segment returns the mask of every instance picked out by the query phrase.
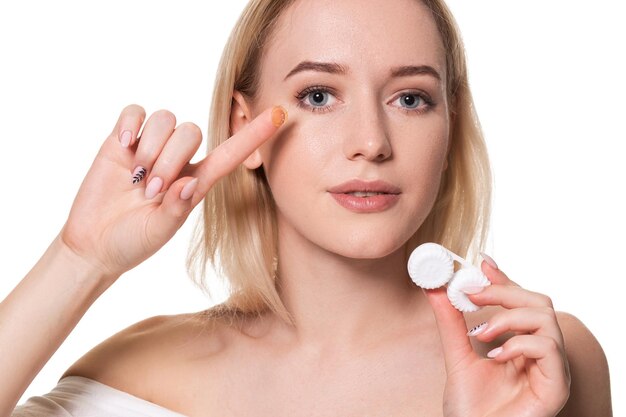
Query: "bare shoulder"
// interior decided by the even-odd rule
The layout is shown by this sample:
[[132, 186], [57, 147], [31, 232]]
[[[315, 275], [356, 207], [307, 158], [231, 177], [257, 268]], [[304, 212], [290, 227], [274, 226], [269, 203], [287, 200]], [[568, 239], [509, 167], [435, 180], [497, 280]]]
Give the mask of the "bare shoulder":
[[610, 385], [608, 364], [605, 353], [597, 339], [592, 333], [578, 318], [571, 314], [563, 312], [557, 312], [557, 320], [564, 336], [565, 348], [569, 363], [571, 378], [570, 396], [567, 403], [558, 415], [560, 417], [569, 417], [588, 416], [607, 417], [612, 416]]
[[221, 319], [209, 315], [204, 312], [175, 315], [166, 315], [151, 317], [134, 324], [103, 341], [88, 352], [69, 368], [62, 376], [81, 376], [92, 379], [135, 396], [175, 410], [180, 402], [185, 401], [179, 396], [184, 394], [180, 387], [189, 387], [189, 378], [197, 371], [199, 363], [207, 364], [212, 356], [217, 356], [228, 343], [229, 334]]

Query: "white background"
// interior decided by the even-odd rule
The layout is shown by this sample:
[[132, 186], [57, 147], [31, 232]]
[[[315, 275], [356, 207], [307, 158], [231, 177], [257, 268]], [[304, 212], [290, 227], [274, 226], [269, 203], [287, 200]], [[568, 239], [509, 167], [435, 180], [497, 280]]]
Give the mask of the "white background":
[[[623, 328], [623, 282], [626, 276], [619, 261], [625, 250], [624, 156], [626, 152], [624, 126], [625, 66], [623, 41], [626, 37], [625, 14], [615, 0], [581, 1], [534, 1], [518, 2], [449, 0], [466, 42], [471, 86], [489, 149], [495, 178], [494, 212], [488, 252], [511, 278], [527, 288], [552, 296], [556, 309], [573, 313], [590, 328], [604, 348], [610, 364], [615, 415], [626, 414], [626, 403], [616, 394], [626, 387], [624, 348], [619, 328]], [[3, 2], [0, 6], [0, 176], [1, 180], [0, 253], [3, 269], [0, 281], [0, 300], [8, 294], [36, 262], [63, 225], [82, 179], [125, 104], [142, 104], [149, 114], [163, 107], [173, 111], [179, 122], [192, 120], [206, 132], [211, 91], [218, 60], [227, 36], [246, 1], [211, 2], [185, 1], [86, 2], [59, 0], [52, 2], [37, 1]], [[215, 283], [216, 299], [208, 301], [186, 278], [184, 261], [196, 209], [182, 229], [159, 253], [125, 275], [100, 297], [19, 400], [51, 390], [63, 372], [77, 359], [101, 341], [129, 325], [150, 316], [198, 311], [222, 300], [224, 293]], [[206, 151], [204, 143], [194, 162]]]

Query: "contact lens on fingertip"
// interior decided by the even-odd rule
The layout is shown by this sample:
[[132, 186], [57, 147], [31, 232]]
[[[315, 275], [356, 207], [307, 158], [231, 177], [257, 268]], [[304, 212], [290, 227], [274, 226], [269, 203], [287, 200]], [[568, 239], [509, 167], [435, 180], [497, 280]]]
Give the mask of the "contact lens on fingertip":
[[[460, 311], [465, 312], [478, 311], [480, 307], [471, 302], [462, 289], [470, 287], [484, 287], [491, 284], [481, 270], [439, 244], [430, 242], [419, 245], [410, 255], [407, 266], [409, 275], [415, 284], [425, 289], [431, 289], [438, 288], [447, 284], [447, 295], [452, 305]], [[461, 267], [458, 271], [454, 272], [454, 261], [460, 262]]]
[[288, 115], [287, 111], [284, 107], [280, 106], [275, 106], [272, 110], [272, 114], [271, 116], [273, 125], [276, 127], [280, 127], [281, 126], [286, 122]]

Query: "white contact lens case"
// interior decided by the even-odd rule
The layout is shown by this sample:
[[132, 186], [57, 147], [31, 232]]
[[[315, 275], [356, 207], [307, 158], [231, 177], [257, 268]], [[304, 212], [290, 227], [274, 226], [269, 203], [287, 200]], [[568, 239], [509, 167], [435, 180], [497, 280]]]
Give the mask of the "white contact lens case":
[[[415, 284], [425, 289], [435, 289], [447, 284], [447, 296], [454, 307], [463, 312], [469, 312], [478, 311], [480, 307], [471, 302], [462, 289], [469, 287], [485, 287], [491, 284], [481, 270], [464, 259], [439, 244], [429, 242], [418, 246], [410, 255], [407, 266], [409, 275]], [[454, 269], [454, 261], [460, 262], [461, 267], [455, 273]]]

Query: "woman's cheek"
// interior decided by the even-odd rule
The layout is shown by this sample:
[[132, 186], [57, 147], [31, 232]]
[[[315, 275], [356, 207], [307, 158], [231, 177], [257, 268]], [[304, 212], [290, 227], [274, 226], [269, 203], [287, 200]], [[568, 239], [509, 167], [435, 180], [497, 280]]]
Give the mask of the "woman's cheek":
[[305, 129], [302, 122], [297, 123], [286, 130], [284, 134], [265, 144], [261, 151], [266, 175], [276, 199], [280, 198], [279, 194], [294, 197], [300, 193], [311, 193], [318, 185], [319, 180], [325, 173], [325, 167], [330, 161], [329, 147], [323, 136], [318, 132], [314, 133]]

